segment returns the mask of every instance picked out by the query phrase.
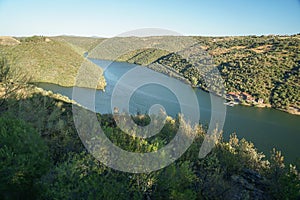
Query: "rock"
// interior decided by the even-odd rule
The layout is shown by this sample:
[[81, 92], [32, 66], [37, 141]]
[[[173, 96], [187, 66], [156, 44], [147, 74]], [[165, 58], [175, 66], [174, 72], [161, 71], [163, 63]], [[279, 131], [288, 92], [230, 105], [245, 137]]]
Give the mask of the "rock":
[[265, 180], [263, 176], [262, 176], [257, 172], [253, 170], [247, 169], [243, 169], [241, 174], [236, 174], [231, 176], [232, 187], [228, 190], [224, 196], [224, 199], [239, 200], [250, 199], [261, 200], [265, 200], [272, 199], [267, 192], [265, 192], [267, 187], [263, 180]]
[[262, 176], [257, 172], [253, 170], [247, 169], [243, 169], [243, 172], [242, 177], [246, 179], [249, 182], [253, 184], [258, 188], [263, 189], [261, 190], [265, 190], [267, 186], [266, 183], [265, 178]]
[[243, 177], [250, 179], [249, 178], [253, 181], [260, 181], [262, 180], [262, 176], [257, 172], [253, 170], [247, 169], [243, 169], [243, 174], [244, 172]]
[[248, 190], [252, 190], [256, 189], [253, 187], [255, 186], [251, 184], [245, 179], [241, 176], [237, 175], [232, 175], [231, 179], [234, 180], [232, 181], [238, 184], [244, 188]]

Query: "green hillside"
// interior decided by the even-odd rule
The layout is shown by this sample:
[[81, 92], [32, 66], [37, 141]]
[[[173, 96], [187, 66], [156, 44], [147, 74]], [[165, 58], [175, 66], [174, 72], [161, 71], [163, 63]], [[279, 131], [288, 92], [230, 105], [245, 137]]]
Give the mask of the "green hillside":
[[[20, 38], [21, 43], [13, 42], [13, 38], [5, 38], [0, 46], [0, 52], [10, 59], [13, 66], [31, 75], [34, 82], [50, 82], [65, 86], [73, 86], [78, 69], [84, 61], [83, 54], [89, 51], [89, 58], [95, 58], [122, 61], [147, 66], [157, 71], [176, 78], [206, 90], [218, 81], [211, 77], [206, 83], [202, 77], [208, 70], [200, 66], [205, 66], [205, 59], [201, 58], [202, 65], [196, 67], [175, 52], [191, 40], [195, 42], [214, 60], [213, 65], [218, 68], [224, 81], [226, 91], [238, 94], [244, 92], [249, 94], [254, 101], [241, 103], [259, 106], [270, 106], [296, 114], [300, 114], [300, 63], [300, 34], [291, 36], [250, 36], [228, 37], [194, 37], [162, 36], [141, 38], [137, 37], [129, 37], [108, 39], [68, 36], [62, 36], [47, 38], [42, 37]], [[87, 74], [93, 79], [97, 78], [95, 71], [102, 73], [98, 67], [87, 61], [85, 65]], [[81, 79], [82, 86], [93, 87], [89, 81]], [[106, 85], [102, 75], [98, 85], [100, 89]], [[218, 93], [218, 88], [213, 89]], [[259, 104], [258, 100], [264, 103]], [[166, 51], [172, 49], [173, 52]]]
[[[224, 81], [227, 92], [233, 92], [238, 94], [243, 92], [247, 93], [254, 99], [254, 103], [249, 103], [258, 106], [270, 106], [296, 114], [300, 114], [300, 34], [291, 36], [251, 36], [229, 37], [193, 37], [197, 44], [211, 56], [213, 60], [213, 65], [218, 68]], [[194, 66], [185, 59], [174, 52], [167, 52], [163, 50], [166, 43], [173, 48], [180, 47], [181, 42], [187, 37], [156, 37], [138, 38], [134, 37], [110, 39], [108, 44], [103, 43], [100, 48], [92, 51], [88, 56], [103, 59], [111, 59], [148, 66], [157, 71], [162, 72], [174, 77], [184, 79], [192, 84], [206, 90], [217, 82], [212, 77], [206, 84], [201, 77], [207, 72], [203, 68]], [[142, 44], [155, 44], [148, 48], [137, 49]], [[261, 100], [264, 103], [259, 104], [257, 100]], [[206, 60], [201, 58], [201, 62]]]
[[58, 41], [63, 42], [69, 45], [77, 52], [81, 54], [83, 54], [86, 52], [90, 51], [94, 48], [105, 39], [103, 38], [95, 38], [87, 37], [69, 36], [59, 36], [55, 37], [51, 37], [51, 39]]
[[[97, 66], [90, 62], [86, 61], [82, 55], [75, 51], [67, 44], [50, 38], [40, 37], [35, 36], [33, 37], [20, 39], [21, 43], [14, 45], [0, 45], [0, 54], [8, 60], [9, 60], [11, 67], [17, 71], [21, 72], [30, 76], [32, 82], [47, 82], [69, 87], [75, 85], [75, 77], [77, 76], [78, 70], [84, 62], [85, 71], [93, 73], [86, 73], [85, 76], [88, 79], [91, 75], [92, 79], [96, 76], [100, 76], [97, 88], [102, 90], [105, 86], [105, 81], [102, 75], [102, 70]], [[86, 80], [85, 82], [81, 81], [80, 86], [87, 87], [94, 87]]]

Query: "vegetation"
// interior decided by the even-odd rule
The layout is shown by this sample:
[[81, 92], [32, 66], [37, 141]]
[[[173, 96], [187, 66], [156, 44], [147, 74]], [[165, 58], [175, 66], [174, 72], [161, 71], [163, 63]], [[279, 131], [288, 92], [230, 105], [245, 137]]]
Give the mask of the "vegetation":
[[38, 192], [37, 183], [42, 175], [46, 173], [49, 169], [51, 164], [48, 159], [48, 148], [45, 143], [45, 142], [32, 126], [29, 125], [23, 121], [5, 116], [1, 116], [0, 119], [0, 158], [0, 171], [1, 175], [0, 182], [0, 199], [19, 199], [23, 197], [31, 198], [35, 198]]
[[68, 36], [58, 36], [56, 37], [52, 37], [51, 39], [61, 42], [62, 42], [72, 47], [72, 49], [82, 55], [87, 52], [91, 51], [93, 49], [100, 43], [105, 39], [103, 38], [96, 38], [86, 37]]
[[[27, 38], [20, 38], [20, 43], [13, 45], [0, 45], [0, 56], [4, 57], [7, 59], [13, 70], [23, 74], [27, 74], [31, 75], [31, 82], [47, 82], [57, 84], [63, 86], [70, 87], [75, 85], [75, 79], [79, 69], [82, 65], [85, 70], [80, 71], [86, 74], [83, 76], [86, 81], [82, 80], [76, 84], [85, 87], [90, 87], [95, 88], [96, 86], [91, 85], [88, 79], [97, 77], [97, 89], [103, 89], [105, 86], [105, 80], [102, 74], [102, 69], [90, 62], [84, 59], [83, 55], [79, 54], [68, 45], [66, 43], [40, 36], [35, 36]], [[92, 71], [94, 73], [88, 73]]]
[[[125, 38], [116, 38], [107, 42], [102, 38], [93, 38], [69, 36], [60, 36], [51, 38], [39, 37], [35, 36], [30, 38], [20, 38], [21, 44], [10, 45], [1, 45], [2, 52], [14, 60], [17, 65], [22, 65], [22, 69], [28, 69], [33, 76], [33, 82], [49, 82], [65, 86], [73, 86], [78, 67], [83, 63], [82, 57], [77, 55], [89, 52], [91, 58], [109, 59], [128, 62], [147, 66], [155, 70], [176, 78], [188, 83], [195, 87], [199, 87], [205, 90], [213, 90], [220, 95], [226, 96], [219, 91], [217, 87], [210, 88], [218, 83], [213, 76], [207, 81], [203, 81], [203, 76], [209, 69], [194, 66], [189, 62], [176, 53], [166, 51], [163, 44], [167, 43], [170, 48], [174, 50], [180, 46], [185, 37], [159, 37], [137, 38], [133, 37]], [[192, 39], [199, 42], [200, 47], [212, 56], [214, 62], [214, 66], [218, 68], [224, 81], [226, 91], [238, 93], [245, 92], [251, 95], [257, 101], [261, 98], [266, 106], [270, 105], [275, 108], [287, 111], [298, 115], [300, 111], [299, 76], [299, 57], [300, 35], [292, 36], [259, 36], [231, 37], [193, 37]], [[102, 76], [97, 87], [100, 89], [105, 86], [105, 82]], [[95, 71], [97, 67], [92, 66], [90, 62], [87, 72]], [[88, 87], [94, 87], [86, 81], [80, 81], [82, 85]], [[153, 43], [157, 45], [149, 45], [153, 48], [138, 48]], [[95, 47], [100, 44], [100, 49]], [[55, 68], [55, 70], [49, 70]]]
[[[254, 36], [232, 37], [193, 37], [197, 44], [210, 55], [214, 62], [214, 67], [217, 67], [224, 81], [226, 91], [238, 93], [245, 92], [251, 95], [257, 101], [261, 98], [266, 106], [270, 104], [272, 107], [290, 112], [296, 114], [300, 113], [300, 53], [300, 34], [291, 36]], [[207, 68], [206, 58], [196, 57], [201, 65], [195, 66], [177, 53], [165, 51], [163, 44], [167, 44], [172, 49], [176, 49], [176, 46], [180, 46], [182, 38], [189, 38], [187, 37], [157, 37], [139, 38], [131, 37], [129, 38], [117, 38], [109, 40], [112, 46], [103, 43], [103, 49], [97, 49], [92, 51], [90, 56], [94, 58], [107, 59], [112, 59], [147, 66], [155, 70], [185, 81], [194, 86], [197, 86], [205, 90], [211, 90], [225, 96], [217, 87], [211, 87], [218, 84], [216, 77], [208, 77], [205, 82], [202, 77], [212, 68]], [[138, 48], [147, 45], [152, 48]], [[123, 56], [117, 57], [118, 54]]]
[[[163, 169], [146, 174], [134, 174], [117, 171], [106, 167], [87, 152], [77, 134], [72, 115], [72, 104], [61, 99], [48, 92], [32, 87], [21, 88], [23, 95], [20, 99], [17, 91], [6, 99], [1, 107], [0, 114], [0, 170], [1, 174], [0, 183], [0, 199], [140, 199], [298, 199], [300, 195], [300, 177], [296, 167], [292, 165], [288, 167], [279, 151], [274, 150], [269, 161], [265, 158], [263, 154], [258, 152], [252, 143], [233, 135], [228, 142], [219, 139], [215, 147], [209, 155], [202, 159], [198, 158], [199, 149], [205, 134], [205, 129], [198, 125], [193, 130], [196, 134], [195, 141], [184, 155], [174, 163]], [[134, 152], [149, 152], [161, 147], [170, 141], [177, 132], [179, 120], [168, 117], [165, 125], [157, 137], [146, 139], [130, 136], [119, 129], [116, 125], [112, 115], [103, 115], [97, 114], [98, 120], [107, 137], [115, 144], [127, 150]], [[139, 124], [147, 124], [150, 116], [131, 116]], [[190, 129], [189, 125], [185, 124], [186, 129]]]
[[218, 42], [208, 50], [214, 53], [221, 51], [218, 49], [232, 49], [225, 53], [217, 53], [215, 61], [225, 80], [227, 89], [230, 91], [237, 91], [246, 92], [257, 98], [262, 98], [266, 103], [270, 103], [273, 107], [292, 111], [300, 109], [300, 86], [299, 82], [300, 78], [299, 68], [300, 62], [299, 52], [300, 48], [300, 38], [297, 36], [284, 37], [274, 36], [266, 36], [256, 37], [244, 37], [235, 39], [235, 38], [228, 41], [223, 40]]

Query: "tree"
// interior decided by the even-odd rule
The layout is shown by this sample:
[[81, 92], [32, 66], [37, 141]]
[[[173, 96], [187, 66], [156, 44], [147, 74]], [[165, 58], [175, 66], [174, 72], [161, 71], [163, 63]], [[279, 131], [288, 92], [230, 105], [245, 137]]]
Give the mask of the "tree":
[[178, 162], [174, 163], [162, 170], [157, 178], [157, 184], [155, 185], [153, 193], [154, 199], [196, 199], [196, 193], [193, 187], [195, 183], [197, 178], [192, 168], [192, 164], [188, 161]]
[[6, 102], [9, 97], [16, 94], [15, 92], [24, 88], [27, 87], [27, 83], [29, 82], [31, 78], [27, 75], [20, 71], [13, 70], [5, 57], [0, 57], [0, 108], [4, 109], [3, 108], [4, 103]]
[[47, 147], [43, 140], [33, 128], [24, 122], [10, 117], [5, 116], [0, 118], [0, 193], [0, 199], [30, 199], [34, 198], [38, 191], [38, 190], [35, 184], [36, 180], [40, 178], [48, 169], [50, 164], [49, 163]]
[[41, 193], [41, 199], [119, 199], [130, 199], [129, 186], [129, 181], [128, 177], [125, 173], [113, 171], [103, 165], [89, 154], [83, 152], [79, 154], [69, 154], [69, 158], [64, 162], [59, 164], [41, 179], [41, 186], [43, 189], [43, 193]]
[[268, 172], [269, 179], [271, 180], [270, 188], [270, 192], [274, 195], [276, 199], [299, 199], [300, 195], [300, 177], [299, 173], [296, 168], [296, 166], [290, 165], [288, 169], [285, 167], [284, 158], [281, 153], [282, 152], [278, 151], [274, 148], [271, 155], [270, 166], [271, 164], [270, 169]]

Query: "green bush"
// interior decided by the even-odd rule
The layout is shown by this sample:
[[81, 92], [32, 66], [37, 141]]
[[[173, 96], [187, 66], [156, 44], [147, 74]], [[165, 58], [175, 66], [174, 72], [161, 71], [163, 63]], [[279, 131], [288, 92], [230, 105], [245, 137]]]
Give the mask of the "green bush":
[[101, 164], [89, 154], [84, 152], [80, 154], [70, 154], [69, 159], [54, 168], [41, 179], [41, 186], [44, 192], [41, 195], [40, 199], [112, 199], [130, 199], [129, 192], [129, 181], [124, 173], [113, 172], [108, 168]]
[[30, 126], [19, 120], [4, 116], [5, 117], [0, 117], [0, 189], [0, 199], [17, 199], [21, 198], [26, 199], [26, 198], [31, 199], [37, 194], [38, 190], [35, 184], [36, 180], [40, 178], [42, 174], [46, 172], [50, 166], [49, 165], [47, 151], [47, 147], [38, 133]]

